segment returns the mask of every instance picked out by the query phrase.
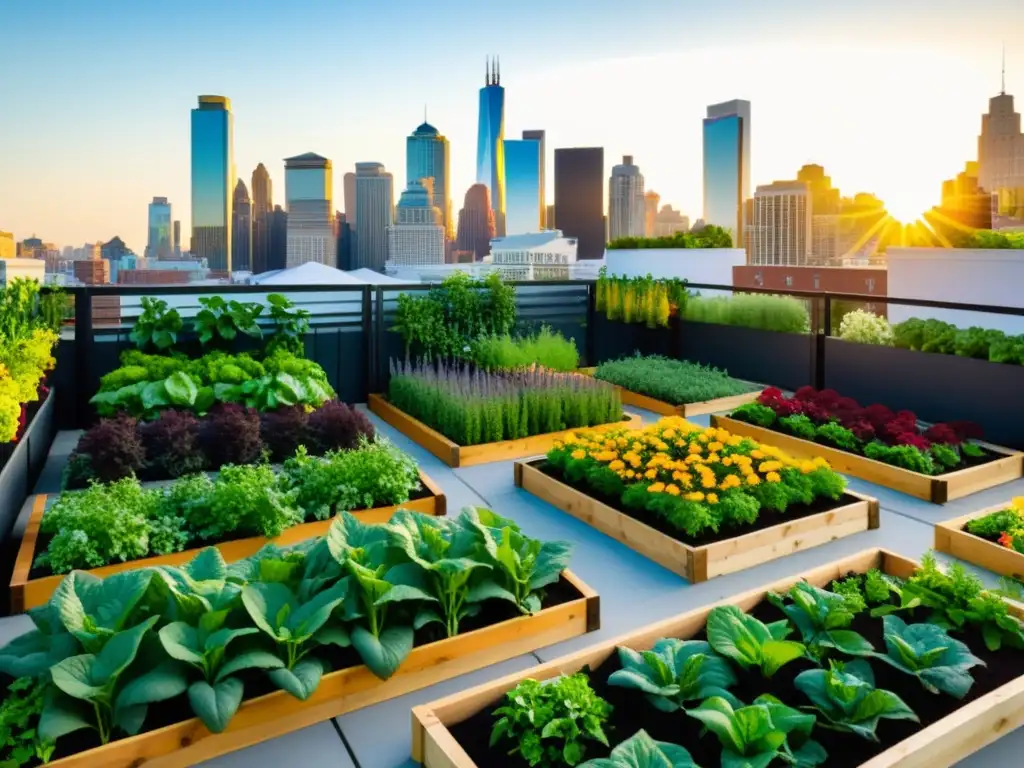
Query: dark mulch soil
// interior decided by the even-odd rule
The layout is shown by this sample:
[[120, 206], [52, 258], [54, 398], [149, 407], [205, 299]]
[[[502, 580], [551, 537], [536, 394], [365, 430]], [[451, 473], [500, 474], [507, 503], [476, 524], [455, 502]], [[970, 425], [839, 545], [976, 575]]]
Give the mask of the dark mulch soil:
[[[253, 537], [240, 535], [227, 535], [213, 539], [192, 539], [185, 545], [185, 550], [199, 550], [206, 547], [222, 544], [229, 541]], [[29, 574], [29, 579], [38, 579], [54, 575], [53, 571], [47, 567], [33, 566]], [[37, 540], [35, 554], [37, 556], [46, 551], [53, 536], [40, 534]], [[421, 488], [410, 493], [409, 501], [414, 501], [430, 497], [432, 493], [426, 488], [421, 486]], [[313, 522], [312, 519], [305, 522]], [[148, 555], [152, 557], [157, 555]]]
[[[986, 667], [975, 667], [970, 670], [975, 682], [965, 699], [959, 700], [947, 695], [928, 693], [916, 679], [882, 662], [869, 660], [879, 688], [894, 691], [920, 718], [922, 722], [882, 720], [877, 730], [879, 744], [854, 735], [816, 728], [813, 736], [828, 752], [827, 768], [854, 768], [963, 706], [1024, 674], [1024, 652], [1006, 649], [995, 653], [988, 651], [978, 630], [951, 633], [968, 644], [974, 654], [986, 662]], [[710, 734], [702, 736], [700, 723], [682, 713], [663, 713], [648, 704], [639, 692], [607, 685], [608, 676], [620, 668], [617, 653], [590, 672], [591, 683], [596, 693], [614, 706], [607, 730], [612, 747], [644, 728], [654, 739], [684, 746], [700, 766], [719, 765], [721, 749], [717, 738]], [[449, 728], [452, 734], [478, 766], [490, 768], [526, 768], [526, 764], [520, 757], [504, 754], [511, 745], [491, 750], [487, 744], [495, 720], [492, 706]], [[732, 691], [741, 701], [750, 702], [763, 693], [771, 693], [790, 706], [806, 706], [810, 702], [794, 686], [795, 676], [816, 666], [810, 660], [800, 659], [785, 665], [772, 680], [765, 680], [758, 671], [737, 671], [740, 682]], [[882, 638], [882, 621], [865, 613], [858, 616], [851, 628], [865, 636], [880, 652], [886, 650]], [[751, 612], [765, 623], [785, 618], [784, 614], [769, 603], [763, 602]], [[587, 744], [587, 759], [607, 756], [611, 750], [601, 744]], [[704, 639], [703, 632], [695, 639]]]
[[690, 546], [698, 547], [726, 540], [835, 509], [860, 500], [846, 493], [837, 500], [820, 499], [809, 505], [795, 504], [788, 507], [785, 513], [763, 509], [755, 522], [742, 528], [730, 527], [723, 528], [717, 533], [710, 531], [703, 535], [694, 537], [689, 536], [654, 514], [641, 510], [633, 510], [623, 505], [620, 499], [599, 493], [584, 483], [569, 482], [558, 469], [543, 459], [532, 465], [543, 473], [670, 537]]
[[[150, 707], [142, 731], [144, 733], [191, 719], [193, 715], [186, 697], [183, 695]], [[460, 623], [460, 634], [494, 625], [520, 616], [517, 610], [506, 601], [492, 600], [485, 603], [482, 612], [475, 617], [466, 619]], [[357, 653], [350, 648], [342, 649], [332, 646], [323, 646], [313, 654], [325, 664], [325, 674], [358, 666], [362, 663]], [[53, 761], [100, 746], [97, 734], [92, 730], [82, 730], [61, 738], [52, 757]], [[563, 578], [544, 590], [542, 608], [551, 608], [583, 597], [578, 589]], [[278, 690], [261, 670], [246, 670], [239, 674], [245, 685], [244, 700], [250, 700]], [[436, 624], [416, 632], [414, 646], [419, 647], [445, 638], [443, 629]], [[13, 680], [9, 677], [0, 674], [0, 689], [5, 689]], [[37, 765], [37, 761], [26, 764], [26, 768]], [[118, 732], [117, 738], [125, 737]]]

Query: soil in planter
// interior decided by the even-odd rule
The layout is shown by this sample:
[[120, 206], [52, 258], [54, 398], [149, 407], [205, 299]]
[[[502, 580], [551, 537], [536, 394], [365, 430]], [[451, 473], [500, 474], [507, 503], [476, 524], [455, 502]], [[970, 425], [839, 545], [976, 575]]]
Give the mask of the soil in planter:
[[762, 509], [756, 521], [742, 528], [726, 527], [716, 533], [710, 530], [704, 535], [691, 537], [651, 512], [631, 509], [622, 504], [620, 499], [599, 493], [584, 483], [575, 483], [567, 481], [559, 470], [544, 460], [531, 465], [550, 477], [668, 536], [689, 546], [698, 547], [716, 543], [817, 514], [862, 501], [846, 493], [837, 500], [827, 498], [819, 499], [810, 505], [794, 504], [788, 506], [785, 513]]
[[[150, 706], [141, 734], [192, 719], [194, 716], [185, 696], [178, 697]], [[479, 615], [460, 621], [459, 635], [498, 624], [522, 616], [515, 607], [502, 600], [489, 600]], [[84, 729], [61, 738], [50, 761], [54, 761], [101, 746], [97, 733], [93, 730]], [[325, 675], [362, 665], [357, 653], [350, 648], [342, 649], [332, 646], [320, 646], [313, 655], [325, 663]], [[261, 670], [246, 670], [237, 675], [244, 683], [244, 701], [279, 691]], [[542, 609], [552, 608], [583, 597], [577, 588], [563, 577], [558, 582], [546, 588], [542, 600]], [[444, 631], [436, 624], [416, 632], [414, 647], [420, 647], [444, 639]], [[5, 690], [14, 679], [0, 673], [0, 690]], [[24, 764], [25, 768], [33, 768], [41, 763], [33, 760]], [[126, 737], [121, 732], [111, 742]], [[300, 706], [300, 702], [295, 699], [295, 706]]]
[[[979, 631], [970, 627], [966, 632], [951, 632], [952, 636], [968, 644], [974, 654], [986, 663], [986, 667], [973, 667], [970, 671], [974, 683], [966, 697], [960, 701], [946, 694], [933, 694], [926, 691], [915, 677], [905, 674], [883, 662], [869, 659], [875, 677], [876, 687], [893, 691], [917, 714], [922, 722], [881, 720], [877, 729], [878, 743], [853, 735], [816, 727], [812, 736], [826, 749], [828, 768], [854, 768], [967, 704], [1024, 674], [1024, 652], [1006, 649], [994, 653], [988, 650]], [[605, 728], [612, 748], [644, 728], [654, 739], [684, 746], [700, 766], [714, 766], [720, 763], [721, 748], [717, 738], [710, 734], [701, 737], [701, 723], [681, 712], [663, 713], [648, 704], [639, 691], [608, 685], [609, 675], [622, 668], [615, 652], [589, 673], [594, 691], [615, 707]], [[508, 756], [502, 748], [489, 749], [490, 734], [496, 719], [491, 712], [503, 704], [503, 700], [448, 728], [450, 732], [480, 768], [526, 768], [527, 763], [517, 756]], [[730, 690], [742, 701], [749, 704], [759, 695], [769, 692], [790, 706], [799, 707], [811, 703], [794, 685], [795, 676], [817, 666], [807, 659], [799, 659], [782, 667], [771, 680], [764, 679], [757, 670], [743, 671], [730, 661], [740, 683]], [[858, 616], [851, 627], [871, 642], [880, 653], [885, 651], [881, 619], [872, 618], [865, 612]], [[769, 603], [763, 602], [749, 613], [766, 622], [784, 619], [785, 615]], [[587, 741], [586, 759], [606, 757], [611, 748]], [[924, 621], [924, 615], [919, 612], [918, 617], [902, 616], [909, 624]], [[703, 630], [692, 639], [706, 639]], [[790, 639], [800, 639], [795, 632]]]

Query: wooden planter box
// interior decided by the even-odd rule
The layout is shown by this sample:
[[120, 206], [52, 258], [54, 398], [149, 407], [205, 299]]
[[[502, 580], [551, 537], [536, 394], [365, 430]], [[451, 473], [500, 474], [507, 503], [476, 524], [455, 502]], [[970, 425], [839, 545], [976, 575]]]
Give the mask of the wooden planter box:
[[711, 423], [734, 434], [747, 436], [781, 449], [795, 457], [813, 458], [819, 456], [825, 458], [836, 471], [887, 487], [936, 504], [941, 504], [1020, 478], [1024, 473], [1024, 453], [1014, 452], [1002, 447], [981, 443], [986, 449], [1005, 456], [982, 465], [935, 476], [925, 475], [861, 456], [727, 417], [711, 415]]
[[561, 576], [581, 594], [578, 598], [545, 610], [415, 648], [398, 670], [387, 682], [379, 679], [363, 665], [326, 674], [314, 694], [304, 702], [281, 690], [243, 702], [227, 729], [221, 734], [212, 734], [195, 718], [118, 741], [48, 763], [54, 768], [166, 768], [183, 768], [390, 699], [592, 631], [599, 628], [599, 596], [568, 570]]
[[972, 513], [935, 525], [934, 544], [935, 549], [1004, 576], [1020, 579], [1024, 577], [1024, 554], [971, 534], [963, 529], [967, 522], [1011, 507], [1012, 503], [1008, 502]]
[[[39, 494], [34, 498], [32, 512], [19, 549], [10, 585], [12, 613], [20, 612], [46, 603], [65, 576], [58, 574], [30, 580], [30, 572], [37, 553], [36, 549], [42, 518], [46, 508], [47, 494]], [[326, 534], [332, 523], [332, 519], [301, 524], [287, 529], [278, 538], [253, 537], [228, 541], [214, 545], [229, 564], [253, 555], [268, 543], [285, 546]], [[420, 471], [420, 482], [430, 495], [402, 504], [352, 512], [365, 523], [386, 523], [397, 510], [403, 509], [439, 516], [446, 515], [446, 498], [443, 492], [426, 474]], [[189, 561], [201, 551], [201, 547], [175, 553], [108, 565], [87, 571], [101, 577], [124, 571], [159, 565], [180, 565]]]
[[[906, 578], [917, 569], [916, 563], [883, 549], [871, 549], [835, 562], [722, 601], [651, 625], [558, 659], [413, 709], [412, 714], [412, 758], [430, 768], [478, 768], [447, 729], [482, 710], [495, 707], [509, 690], [525, 679], [546, 680], [562, 674], [572, 674], [587, 666], [596, 668], [624, 645], [636, 650], [649, 650], [657, 640], [667, 637], [690, 639], [701, 630], [711, 609], [719, 605], [732, 604], [748, 612], [761, 602], [768, 591], [782, 592], [802, 579], [821, 587], [852, 572], [863, 573], [874, 567], [890, 575]], [[1024, 723], [1024, 680], [1022, 676], [979, 698], [862, 764], [861, 768], [942, 768], [956, 763]], [[1024, 618], [1024, 607], [1011, 603], [1011, 614]]]
[[537, 435], [520, 439], [469, 446], [461, 446], [387, 402], [383, 395], [371, 394], [368, 399], [369, 410], [451, 467], [457, 468], [539, 455], [550, 450], [556, 441], [564, 438], [566, 434], [585, 431], [604, 430], [625, 426], [637, 428], [643, 423], [639, 415], [627, 414], [628, 419], [619, 422]]
[[[642, 409], [666, 416], [680, 416], [685, 418], [712, 413], [729, 411], [747, 403], [755, 401], [760, 396], [760, 391], [756, 391], [704, 401], [674, 405], [615, 385], [620, 394], [622, 404]], [[585, 368], [578, 371], [582, 374], [593, 376], [597, 368]]]
[[514, 468], [516, 485], [591, 526], [667, 569], [694, 583], [745, 569], [863, 531], [879, 527], [879, 504], [875, 499], [847, 492], [859, 500], [830, 510], [699, 547], [688, 545], [543, 473], [537, 466], [544, 459], [536, 459], [527, 462], [517, 461]]

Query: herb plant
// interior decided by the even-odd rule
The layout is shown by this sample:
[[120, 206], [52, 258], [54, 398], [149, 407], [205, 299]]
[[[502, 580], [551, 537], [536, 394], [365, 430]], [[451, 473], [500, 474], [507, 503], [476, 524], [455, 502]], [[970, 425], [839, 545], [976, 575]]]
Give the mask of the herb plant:
[[284, 296], [276, 293], [267, 295], [267, 301], [270, 311], [270, 317], [274, 324], [274, 330], [267, 347], [268, 353], [278, 349], [283, 349], [297, 356], [302, 356], [304, 351], [304, 337], [309, 332], [311, 312], [303, 308], [296, 308], [293, 302]]
[[887, 655], [877, 655], [882, 660], [902, 671], [917, 677], [925, 689], [933, 693], [942, 692], [961, 699], [968, 693], [973, 681], [969, 669], [985, 663], [972, 654], [966, 644], [949, 636], [945, 630], [935, 624], [927, 623], [908, 625], [895, 615], [883, 616], [885, 643], [888, 651]]
[[756, 391], [756, 386], [730, 378], [725, 371], [689, 362], [656, 356], [644, 357], [636, 356], [602, 363], [595, 372], [595, 377], [634, 392], [674, 405], [701, 402]]
[[809, 333], [809, 314], [805, 301], [792, 297], [737, 293], [727, 297], [720, 296], [710, 297], [694, 296], [687, 302], [684, 315], [687, 320], [789, 333]]
[[788, 622], [782, 621], [767, 625], [733, 605], [717, 606], [708, 614], [706, 626], [708, 642], [716, 652], [732, 660], [744, 669], [758, 668], [764, 677], [770, 678], [784, 665], [806, 655], [806, 647], [801, 643], [784, 639], [789, 632]]
[[0, 766], [7, 768], [16, 768], [36, 760], [44, 763], [49, 761], [55, 745], [43, 741], [39, 738], [37, 729], [39, 717], [43, 708], [43, 695], [46, 685], [39, 679], [23, 677], [12, 681], [6, 688], [7, 693], [0, 706]]
[[704, 641], [668, 638], [657, 641], [650, 651], [638, 652], [619, 646], [618, 652], [621, 668], [610, 675], [608, 681], [610, 685], [640, 690], [655, 708], [665, 712], [673, 712], [683, 708], [690, 702], [698, 702], [713, 696], [721, 697], [735, 707], [743, 706], [727, 689], [738, 682], [729, 664]]
[[605, 314], [608, 319], [629, 323], [646, 324], [648, 328], [667, 327], [671, 316], [681, 314], [689, 298], [685, 280], [671, 279], [655, 279], [649, 275], [632, 277], [607, 275], [606, 268], [602, 268], [595, 288], [595, 310]]
[[644, 730], [640, 730], [630, 738], [616, 745], [608, 758], [597, 758], [581, 764], [580, 768], [699, 768], [686, 749], [678, 745], [654, 740]]
[[561, 372], [574, 372], [579, 366], [579, 354], [574, 340], [565, 338], [545, 325], [535, 335], [513, 338], [510, 334], [481, 336], [472, 342], [470, 356], [475, 364], [487, 370], [514, 370], [528, 368], [534, 365]]

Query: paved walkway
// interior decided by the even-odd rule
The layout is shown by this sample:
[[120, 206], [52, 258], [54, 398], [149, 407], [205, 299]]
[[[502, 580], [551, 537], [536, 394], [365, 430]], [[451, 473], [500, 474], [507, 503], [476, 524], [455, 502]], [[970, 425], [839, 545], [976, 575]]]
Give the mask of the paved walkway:
[[[675, 615], [874, 546], [883, 546], [911, 558], [918, 558], [933, 545], [933, 524], [1024, 494], [1024, 479], [940, 507], [852, 478], [850, 488], [880, 499], [882, 527], [695, 586], [602, 534], [514, 486], [511, 461], [453, 470], [394, 430], [371, 416], [381, 433], [409, 452], [446, 493], [451, 513], [467, 505], [486, 506], [517, 521], [531, 536], [572, 540], [576, 547], [571, 569], [601, 594], [601, 630], [508, 661], [208, 762], [207, 768], [246, 768], [285, 765], [300, 753], [305, 768], [403, 768], [416, 765], [410, 760], [410, 711], [412, 707], [553, 658], [652, 622]], [[959, 764], [965, 768], [1007, 767], [1021, 764], [1020, 755], [1024, 750], [1023, 728]], [[63, 433], [55, 444], [51, 462], [36, 491], [51, 492], [57, 489], [64, 455], [75, 444], [72, 435]], [[14, 617], [0, 621], [0, 644], [25, 629], [27, 618]], [[994, 574], [978, 571], [989, 583], [997, 583]], [[657, 420], [657, 415], [641, 412], [647, 422]], [[695, 423], [708, 424], [708, 416], [693, 418]]]

